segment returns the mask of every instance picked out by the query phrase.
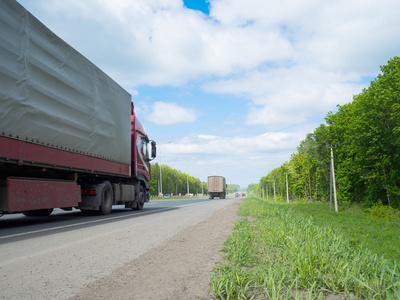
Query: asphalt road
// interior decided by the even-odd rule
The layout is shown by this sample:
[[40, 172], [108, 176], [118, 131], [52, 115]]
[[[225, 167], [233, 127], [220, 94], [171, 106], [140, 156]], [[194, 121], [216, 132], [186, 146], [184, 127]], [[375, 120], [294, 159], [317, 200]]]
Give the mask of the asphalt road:
[[129, 208], [126, 208], [122, 205], [113, 206], [112, 214], [105, 216], [84, 216], [79, 210], [65, 211], [61, 209], [55, 209], [49, 217], [27, 217], [22, 214], [7, 214], [0, 217], [0, 245], [6, 240], [14, 241], [17, 236], [28, 236], [40, 232], [54, 232], [61, 228], [85, 226], [90, 226], [90, 224], [96, 224], [112, 222], [126, 218], [130, 218], [172, 210], [187, 205], [192, 205], [196, 203], [207, 202], [212, 200], [202, 198], [195, 199], [171, 200], [167, 200], [151, 201], [145, 204], [145, 209], [141, 211], [133, 211]]
[[0, 218], [0, 281], [0, 299], [66, 299], [76, 291], [99, 277], [107, 275], [113, 270], [138, 257], [184, 229], [205, 219], [215, 211], [231, 203], [233, 199], [190, 199], [186, 200], [171, 200], [153, 201], [146, 203], [143, 211], [133, 211], [117, 205], [109, 216], [84, 216], [77, 210], [69, 212], [58, 210], [48, 217], [26, 217], [22, 215], [7, 215]]

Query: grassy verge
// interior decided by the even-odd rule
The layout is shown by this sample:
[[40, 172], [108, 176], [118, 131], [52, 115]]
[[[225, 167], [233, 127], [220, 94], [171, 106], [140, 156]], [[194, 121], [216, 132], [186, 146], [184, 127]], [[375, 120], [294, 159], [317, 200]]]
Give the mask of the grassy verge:
[[233, 231], [224, 244], [225, 260], [216, 266], [212, 274], [212, 293], [216, 299], [323, 299], [328, 294], [338, 294], [347, 299], [400, 299], [400, 270], [396, 263], [370, 251], [367, 246], [357, 244], [347, 231], [343, 231], [341, 227], [333, 226], [328, 219], [316, 212], [311, 216], [300, 208], [289, 205], [269, 203], [253, 197], [248, 197], [239, 210], [239, 214], [245, 217], [238, 220], [234, 225]]
[[372, 216], [355, 206], [349, 209], [336, 213], [329, 210], [329, 205], [321, 203], [294, 203], [290, 205], [292, 209], [301, 214], [306, 218], [313, 218], [313, 221], [321, 226], [330, 225], [340, 230], [344, 236], [357, 245], [361, 244], [372, 252], [389, 259], [397, 261], [400, 266], [400, 221], [398, 218], [394, 219], [384, 219]]

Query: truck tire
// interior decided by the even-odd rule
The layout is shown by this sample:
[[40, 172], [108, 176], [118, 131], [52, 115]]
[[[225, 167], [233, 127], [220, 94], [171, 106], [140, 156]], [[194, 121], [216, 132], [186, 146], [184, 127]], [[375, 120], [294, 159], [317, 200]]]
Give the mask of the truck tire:
[[146, 195], [145, 191], [142, 185], [139, 185], [139, 190], [138, 194], [137, 203], [136, 207], [132, 208], [134, 210], [141, 210], [143, 209]]
[[46, 217], [50, 215], [52, 213], [53, 209], [54, 208], [49, 208], [51, 209], [45, 209], [33, 210], [21, 212], [26, 216], [31, 217]]
[[98, 212], [98, 214], [103, 215], [107, 215], [111, 213], [113, 202], [113, 191], [110, 182], [106, 181], [99, 185], [98, 189], [98, 193], [97, 197], [100, 197], [100, 206]]

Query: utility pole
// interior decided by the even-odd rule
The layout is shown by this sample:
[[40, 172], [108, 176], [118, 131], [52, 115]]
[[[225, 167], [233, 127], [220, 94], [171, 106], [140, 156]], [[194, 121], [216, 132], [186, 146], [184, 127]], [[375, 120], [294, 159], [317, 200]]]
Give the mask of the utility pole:
[[168, 144], [172, 142], [173, 141], [169, 141], [169, 142], [162, 144], [159, 146], [159, 152], [158, 157], [159, 155], [160, 171], [160, 189], [161, 197], [163, 193], [162, 188], [162, 170], [161, 159], [160, 150], [162, 145]]
[[276, 202], [276, 196], [275, 183], [275, 179], [274, 181], [274, 202]]
[[162, 170], [161, 161], [161, 157], [160, 160], [160, 193], [162, 197], [162, 192], [163, 194], [162, 189]]
[[188, 175], [187, 176], [187, 193], [189, 196], [189, 188]]
[[288, 184], [288, 173], [286, 173], [286, 185], [287, 199], [287, 203], [289, 203], [289, 199]]
[[330, 210], [332, 210], [332, 167], [330, 170]]
[[334, 170], [334, 163], [333, 152], [333, 148], [337, 148], [331, 145], [330, 150], [331, 148], [331, 166], [332, 182], [334, 198], [335, 207], [335, 211], [338, 212], [337, 198], [336, 193], [335, 175]]

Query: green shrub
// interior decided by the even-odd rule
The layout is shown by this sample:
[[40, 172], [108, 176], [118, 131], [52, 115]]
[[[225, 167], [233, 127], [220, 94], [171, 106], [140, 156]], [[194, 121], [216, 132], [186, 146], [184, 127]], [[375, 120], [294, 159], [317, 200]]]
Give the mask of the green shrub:
[[378, 203], [373, 204], [373, 205], [368, 211], [370, 215], [374, 217], [383, 219], [388, 220], [400, 219], [400, 212], [397, 211], [391, 207], [386, 206], [382, 205], [382, 203], [379, 199]]

